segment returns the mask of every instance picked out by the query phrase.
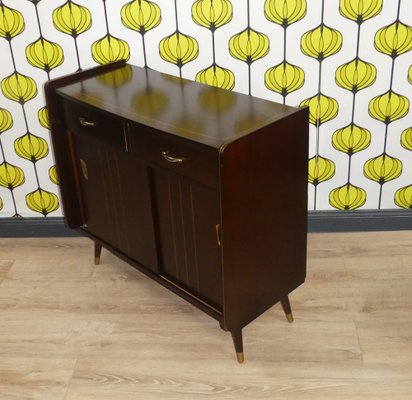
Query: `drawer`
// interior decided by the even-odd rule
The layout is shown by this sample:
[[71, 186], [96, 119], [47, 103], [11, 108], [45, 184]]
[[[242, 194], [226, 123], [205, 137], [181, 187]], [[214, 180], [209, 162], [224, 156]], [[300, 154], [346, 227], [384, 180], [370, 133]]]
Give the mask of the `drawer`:
[[167, 134], [161, 132], [151, 128], [135, 124], [130, 125], [128, 141], [129, 145], [129, 151], [148, 163], [153, 164], [174, 172], [180, 175], [186, 176], [207, 186], [217, 188], [218, 184], [219, 157], [218, 150]]
[[74, 102], [64, 99], [63, 102], [64, 110], [66, 118], [66, 123], [69, 129], [75, 134], [81, 135], [97, 141], [105, 143], [120, 149], [127, 150], [127, 143], [123, 123], [119, 120], [108, 115]]

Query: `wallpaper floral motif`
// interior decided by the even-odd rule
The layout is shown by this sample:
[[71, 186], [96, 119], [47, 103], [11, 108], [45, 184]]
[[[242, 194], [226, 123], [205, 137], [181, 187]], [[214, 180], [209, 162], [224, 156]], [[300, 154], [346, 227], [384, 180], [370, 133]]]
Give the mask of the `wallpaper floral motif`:
[[0, 0], [0, 83], [0, 217], [59, 216], [58, 179], [50, 148], [47, 113], [41, 87], [46, 80], [96, 65], [124, 59], [134, 64], [230, 90], [237, 91], [290, 105], [310, 106], [309, 209], [324, 210], [343, 210], [400, 208], [412, 210], [412, 120], [410, 110], [412, 95], [412, 9], [406, 0], [163, 0], [95, 0]]

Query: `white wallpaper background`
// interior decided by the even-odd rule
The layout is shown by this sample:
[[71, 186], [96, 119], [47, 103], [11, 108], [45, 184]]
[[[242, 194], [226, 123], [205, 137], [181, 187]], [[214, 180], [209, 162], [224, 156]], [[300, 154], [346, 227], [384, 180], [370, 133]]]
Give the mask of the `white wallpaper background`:
[[93, 0], [0, 0], [0, 217], [61, 216], [58, 194], [58, 182], [51, 152], [42, 87], [46, 80], [76, 71], [123, 58], [134, 64], [205, 83], [291, 105], [310, 105], [309, 209], [336, 210], [412, 208], [412, 119], [410, 109], [412, 98], [412, 8], [407, 0], [156, 0]]

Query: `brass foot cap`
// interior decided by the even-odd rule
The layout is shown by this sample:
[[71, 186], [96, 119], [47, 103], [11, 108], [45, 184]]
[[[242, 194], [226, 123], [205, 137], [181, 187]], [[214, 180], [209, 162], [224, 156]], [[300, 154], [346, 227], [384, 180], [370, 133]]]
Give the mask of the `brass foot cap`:
[[244, 363], [244, 353], [242, 352], [236, 352], [237, 360], [240, 363]]
[[100, 257], [95, 257], [94, 263], [96, 264], [94, 265], [99, 265], [100, 263]]
[[290, 313], [286, 314], [287, 321], [290, 323], [292, 323], [294, 320], [294, 318], [292, 314], [291, 313], [289, 314]]

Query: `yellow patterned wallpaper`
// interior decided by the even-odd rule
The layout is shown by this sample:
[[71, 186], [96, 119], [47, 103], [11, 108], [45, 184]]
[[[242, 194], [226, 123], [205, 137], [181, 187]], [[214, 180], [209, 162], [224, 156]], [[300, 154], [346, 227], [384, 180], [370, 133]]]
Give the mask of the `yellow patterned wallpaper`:
[[412, 120], [410, 110], [412, 94], [412, 8], [406, 0], [293, 0], [94, 0], [0, 0], [0, 189], [0, 217], [59, 216], [58, 180], [50, 151], [47, 113], [41, 87], [46, 80], [82, 69], [124, 58], [135, 64], [217, 86], [292, 105], [308, 105], [310, 109], [309, 209], [334, 210], [412, 208]]

